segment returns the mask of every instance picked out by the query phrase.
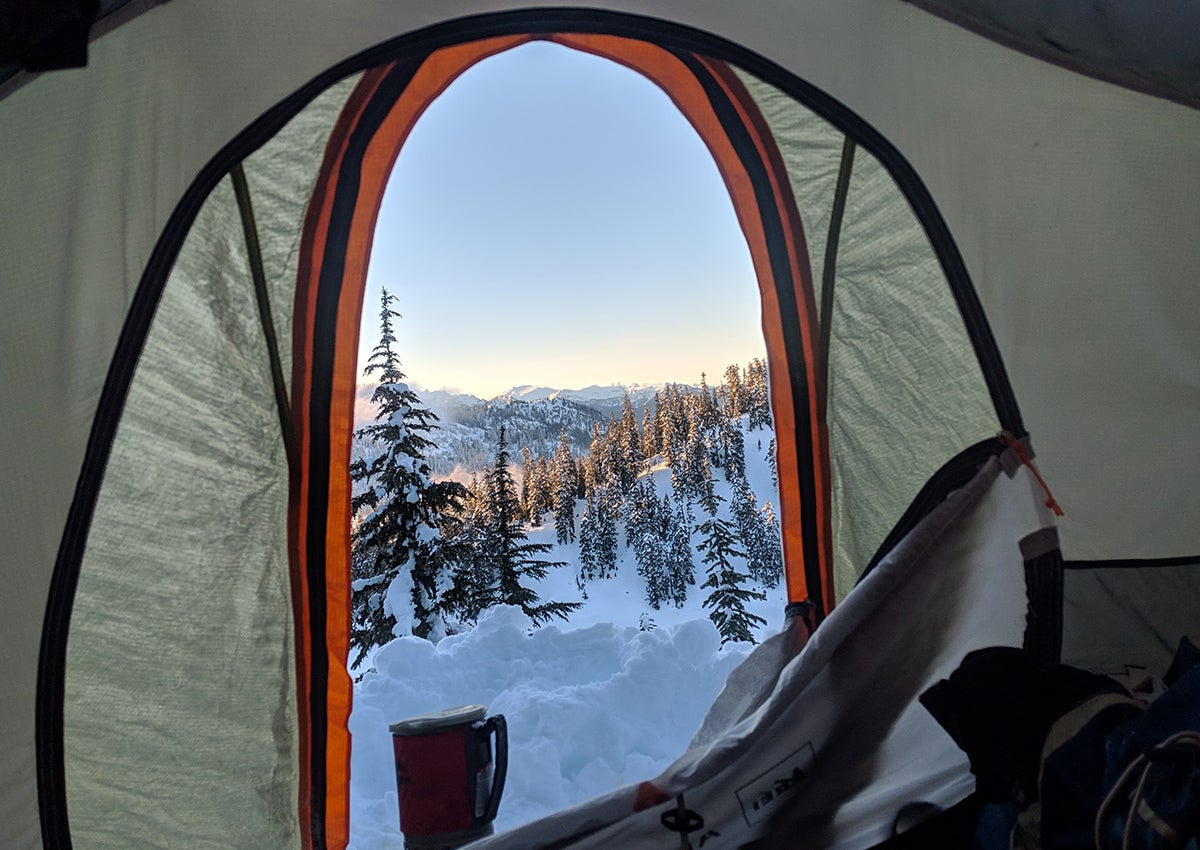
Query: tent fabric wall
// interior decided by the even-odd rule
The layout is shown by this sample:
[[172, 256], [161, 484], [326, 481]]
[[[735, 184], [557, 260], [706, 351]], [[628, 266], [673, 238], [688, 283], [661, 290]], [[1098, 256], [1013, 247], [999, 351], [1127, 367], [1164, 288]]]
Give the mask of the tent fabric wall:
[[[683, 30], [717, 55], [727, 50], [768, 83], [786, 86], [793, 73], [847, 105], [892, 141], [920, 176], [946, 220], [986, 308], [1048, 477], [1067, 509], [1061, 535], [1068, 559], [1114, 559], [1194, 555], [1200, 548], [1194, 475], [1200, 452], [1192, 438], [1200, 407], [1200, 341], [1194, 323], [1200, 242], [1193, 237], [1200, 210], [1200, 113], [1022, 56], [903, 3], [815, 0], [720, 5], [627, 0], [608, 7], [697, 28], [729, 41], [712, 42]], [[358, 51], [454, 17], [513, 8], [507, 0], [474, 0], [452, 7], [368, 0], [353, 9], [322, 1], [174, 0], [125, 24], [92, 44], [88, 68], [38, 76], [0, 102], [0, 335], [5, 347], [0, 376], [9, 398], [0, 410], [0, 430], [7, 436], [0, 473], [6, 497], [0, 524], [7, 544], [0, 621], [5, 622], [5, 662], [0, 698], [0, 843], [17, 848], [39, 847], [35, 699], [43, 616], [65, 526], [109, 368], [135, 292], [162, 239], [169, 241], [180, 205], [216, 153], [297, 90]], [[474, 20], [419, 36], [434, 40], [489, 28]], [[510, 20], [554, 28], [562, 13], [532, 11]], [[631, 20], [589, 11], [581, 17], [636, 29]], [[651, 32], [670, 25], [635, 21]]]

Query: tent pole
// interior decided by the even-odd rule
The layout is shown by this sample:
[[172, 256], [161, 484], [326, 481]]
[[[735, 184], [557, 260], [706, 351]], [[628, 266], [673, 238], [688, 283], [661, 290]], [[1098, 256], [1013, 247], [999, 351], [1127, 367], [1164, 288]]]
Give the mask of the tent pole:
[[267, 348], [282, 437], [290, 464], [292, 459], [292, 445], [289, 401], [268, 294], [261, 249], [247, 182], [242, 164], [238, 162], [229, 173], [240, 213], [259, 315]]
[[847, 136], [844, 140], [838, 177], [831, 213], [822, 273], [820, 316], [820, 351], [818, 367], [820, 377], [821, 407], [826, 408], [828, 400], [829, 359], [837, 254], [856, 147], [852, 139]]

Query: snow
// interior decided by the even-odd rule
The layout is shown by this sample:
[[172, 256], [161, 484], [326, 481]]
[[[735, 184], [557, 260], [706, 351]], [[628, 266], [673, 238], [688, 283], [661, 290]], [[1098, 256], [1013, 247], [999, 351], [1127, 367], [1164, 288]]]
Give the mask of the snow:
[[537, 387], [530, 385], [523, 385], [518, 387], [514, 387], [497, 398], [502, 399], [508, 399], [525, 401], [529, 402], [547, 400], [554, 398], [559, 391], [548, 387]]
[[[432, 642], [404, 635], [377, 650], [360, 668], [350, 728], [353, 739], [351, 770], [351, 850], [402, 850], [389, 723], [431, 711], [478, 703], [507, 718], [509, 730], [509, 773], [495, 826], [501, 832], [624, 785], [652, 778], [682, 754], [732, 668], [751, 650], [751, 644], [724, 644], [703, 608], [704, 565], [696, 558], [696, 581], [683, 608], [651, 609], [622, 529], [616, 577], [588, 583], [586, 603], [566, 623], [559, 621], [536, 629], [518, 608], [499, 607], [486, 610], [473, 630]], [[542, 600], [583, 601], [575, 582], [577, 545], [557, 546], [544, 557], [568, 562], [535, 586]], [[747, 474], [760, 503], [778, 501], [765, 455], [771, 432], [763, 431], [745, 435]], [[768, 625], [756, 630], [760, 640], [782, 627], [785, 594], [782, 583], [746, 609], [765, 618]], [[529, 533], [530, 542], [554, 543], [553, 519]], [[670, 471], [661, 467], [650, 473], [660, 494], [670, 491]], [[727, 515], [731, 490], [718, 474], [716, 490], [725, 499], [721, 515]]]
[[559, 389], [529, 385], [516, 386], [496, 397], [492, 401], [510, 402], [514, 401], [535, 402], [562, 399], [584, 404], [601, 404], [616, 407], [620, 405], [624, 397], [628, 394], [635, 407], [639, 409], [642, 404], [650, 400], [654, 393], [664, 388], [666, 384], [634, 384], [590, 385], [581, 389]]

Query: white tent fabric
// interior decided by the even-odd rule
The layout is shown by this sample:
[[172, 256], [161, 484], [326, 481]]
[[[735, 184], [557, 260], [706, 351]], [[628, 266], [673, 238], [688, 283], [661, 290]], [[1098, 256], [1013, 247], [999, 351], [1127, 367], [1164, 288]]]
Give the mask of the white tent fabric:
[[[949, 227], [985, 307], [1047, 478], [1068, 513], [1060, 522], [1064, 553], [1074, 560], [1193, 556], [1200, 551], [1197, 422], [1200, 418], [1200, 337], [1195, 328], [1200, 270], [1200, 111], [1088, 77], [1010, 49], [898, 0], [774, 0], [737, 4], [636, 0], [567, 2], [553, 4], [639, 14], [696, 28], [746, 48], [837, 98], [892, 141], [923, 180]], [[526, 7], [511, 0], [467, 0], [453, 4], [335, 3], [328, 0], [173, 0], [133, 19], [93, 42], [87, 68], [42, 74], [0, 99], [0, 381], [7, 397], [0, 411], [4, 592], [0, 597], [5, 652], [0, 693], [0, 845], [22, 849], [40, 847], [35, 741], [38, 662], [47, 593], [104, 383], [129, 306], [159, 238], [205, 165], [245, 129], [325, 70], [385, 39], [468, 15]], [[1151, 58], [1185, 26], [1167, 16], [1145, 52]], [[1185, 89], [1191, 65], [1185, 58], [1168, 74]]]
[[[552, 847], [593, 848], [664, 846], [669, 837], [660, 820], [682, 794], [685, 806], [702, 816], [705, 826], [689, 837], [695, 847], [729, 850], [760, 838], [762, 850], [803, 846], [837, 848], [868, 847], [888, 839], [900, 809], [916, 800], [947, 809], [973, 790], [964, 755], [915, 698], [928, 687], [953, 672], [966, 652], [990, 646], [1021, 646], [1026, 616], [1021, 539], [1054, 524], [1026, 467], [1016, 467], [1012, 478], [1001, 472], [1001, 461], [993, 459], [965, 486], [924, 519], [832, 614], [797, 655], [795, 634], [785, 631], [757, 649], [733, 674], [686, 754], [651, 781], [669, 800], [634, 813], [640, 787], [631, 786], [527, 826], [471, 845], [479, 850], [533, 850]], [[747, 701], [746, 679], [776, 683], [768, 695]]]

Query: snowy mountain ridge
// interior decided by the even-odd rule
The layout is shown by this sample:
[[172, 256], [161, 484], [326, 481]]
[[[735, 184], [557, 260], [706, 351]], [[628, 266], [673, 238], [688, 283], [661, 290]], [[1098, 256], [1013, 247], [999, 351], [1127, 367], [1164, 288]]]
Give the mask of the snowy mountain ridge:
[[666, 385], [665, 383], [651, 384], [642, 384], [634, 383], [629, 385], [616, 384], [610, 385], [592, 385], [579, 389], [558, 389], [528, 385], [517, 386], [489, 400], [494, 403], [504, 400], [517, 400], [529, 402], [563, 399], [581, 404], [616, 408], [622, 404], [624, 396], [628, 395], [635, 408], [650, 403], [655, 393], [661, 391]]

